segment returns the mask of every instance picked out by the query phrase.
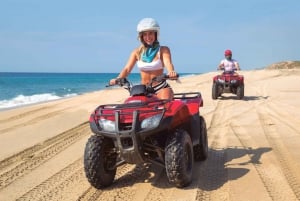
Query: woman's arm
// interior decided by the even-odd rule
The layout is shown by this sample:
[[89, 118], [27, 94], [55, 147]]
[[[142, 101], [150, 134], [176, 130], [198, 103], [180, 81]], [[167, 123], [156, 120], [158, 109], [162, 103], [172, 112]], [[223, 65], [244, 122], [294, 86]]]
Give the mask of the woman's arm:
[[175, 72], [174, 66], [172, 62], [170, 49], [166, 46], [162, 46], [160, 52], [161, 50], [161, 55], [163, 64], [166, 68], [168, 72], [168, 75], [171, 77], [176, 77], [177, 75], [176, 70]]

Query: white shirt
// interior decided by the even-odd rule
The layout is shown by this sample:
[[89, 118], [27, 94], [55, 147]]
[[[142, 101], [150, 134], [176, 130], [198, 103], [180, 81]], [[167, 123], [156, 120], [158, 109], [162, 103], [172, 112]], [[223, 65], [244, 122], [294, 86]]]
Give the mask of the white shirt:
[[230, 60], [224, 59], [222, 60], [221, 60], [220, 64], [223, 66], [225, 71], [232, 71], [236, 70], [238, 65], [236, 60], [232, 59]]

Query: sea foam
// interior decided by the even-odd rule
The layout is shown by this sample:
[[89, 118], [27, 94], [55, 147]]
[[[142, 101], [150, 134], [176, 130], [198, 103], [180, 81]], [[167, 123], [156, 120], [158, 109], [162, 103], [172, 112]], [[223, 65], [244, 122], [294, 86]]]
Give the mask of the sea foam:
[[0, 109], [7, 109], [22, 106], [32, 104], [49, 101], [56, 100], [67, 97], [75, 96], [78, 94], [68, 94], [64, 96], [58, 96], [53, 94], [47, 93], [43, 93], [45, 94], [38, 94], [29, 96], [19, 95], [16, 97], [9, 100], [1, 100], [0, 103]]

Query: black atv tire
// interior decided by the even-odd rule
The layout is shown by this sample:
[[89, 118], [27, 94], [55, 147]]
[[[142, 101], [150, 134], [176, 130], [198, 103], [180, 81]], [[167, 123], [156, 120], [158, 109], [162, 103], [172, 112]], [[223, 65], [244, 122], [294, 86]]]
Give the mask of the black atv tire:
[[87, 141], [84, 153], [84, 168], [86, 176], [88, 180], [91, 185], [98, 189], [111, 185], [114, 179], [116, 172], [116, 166], [117, 154], [110, 152], [114, 147], [113, 141], [108, 138], [104, 138], [96, 135], [92, 135]]
[[207, 131], [205, 119], [201, 116], [200, 117], [200, 135], [199, 144], [195, 145], [194, 148], [194, 157], [195, 161], [202, 161], [207, 159], [208, 155], [208, 144]]
[[241, 85], [237, 87], [237, 92], [236, 90], [237, 98], [241, 100], [242, 98], [243, 100], [244, 94], [244, 85]]
[[212, 88], [212, 99], [217, 99], [219, 95], [218, 88], [217, 84], [214, 82]]
[[169, 182], [177, 187], [181, 188], [186, 186], [190, 184], [192, 180], [192, 175], [194, 162], [193, 151], [193, 147], [191, 139], [189, 135], [186, 131], [182, 130], [176, 130], [174, 134], [170, 135], [167, 140], [165, 150], [165, 166], [167, 175]]

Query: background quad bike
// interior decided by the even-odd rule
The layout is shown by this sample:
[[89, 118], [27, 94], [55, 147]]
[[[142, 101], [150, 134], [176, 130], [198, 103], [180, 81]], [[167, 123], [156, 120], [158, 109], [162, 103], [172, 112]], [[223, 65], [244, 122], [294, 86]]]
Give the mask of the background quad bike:
[[224, 93], [229, 93], [236, 94], [238, 99], [243, 99], [244, 95], [244, 77], [241, 75], [236, 74], [233, 70], [233, 72], [225, 72], [225, 70], [222, 74], [214, 76], [213, 78], [212, 93], [212, 99], [216, 99]]
[[[117, 167], [125, 163], [135, 164], [150, 163], [162, 166], [165, 168], [169, 182], [177, 187], [184, 187], [191, 184], [194, 160], [201, 161], [207, 159], [208, 153], [207, 130], [205, 120], [199, 113], [199, 109], [203, 104], [200, 92], [184, 93], [174, 94], [174, 100], [158, 100], [151, 92], [152, 83], [149, 86], [139, 85], [134, 86], [125, 79], [119, 80], [118, 84], [128, 90], [131, 96], [123, 104], [101, 105], [91, 114], [90, 121], [91, 130], [95, 133], [87, 141], [84, 154], [84, 167], [86, 176], [91, 185], [98, 189], [108, 186], [112, 184], [116, 173]], [[110, 113], [110, 117], [114, 116], [116, 119], [120, 119], [116, 111], [128, 109], [134, 113], [142, 113], [139, 110], [154, 104], [156, 108], [161, 108], [166, 105], [177, 104], [178, 108], [172, 108], [176, 113], [170, 114], [167, 119], [165, 117], [170, 108], [166, 109], [156, 128], [148, 129], [145, 137], [143, 133], [134, 129], [140, 130], [140, 122], [133, 122], [132, 132], [129, 134], [119, 130], [119, 124], [116, 129], [109, 132], [105, 131], [99, 124], [99, 118], [105, 118], [99, 114], [99, 110]], [[165, 75], [152, 80], [156, 81], [168, 79]], [[122, 135], [126, 136], [126, 140], [122, 141]], [[137, 100], [143, 100], [139, 103], [136, 103]], [[170, 127], [171, 123], [176, 126]], [[116, 125], [121, 122], [115, 122]], [[149, 111], [155, 112], [160, 110]], [[130, 139], [126, 141], [128, 136]]]

